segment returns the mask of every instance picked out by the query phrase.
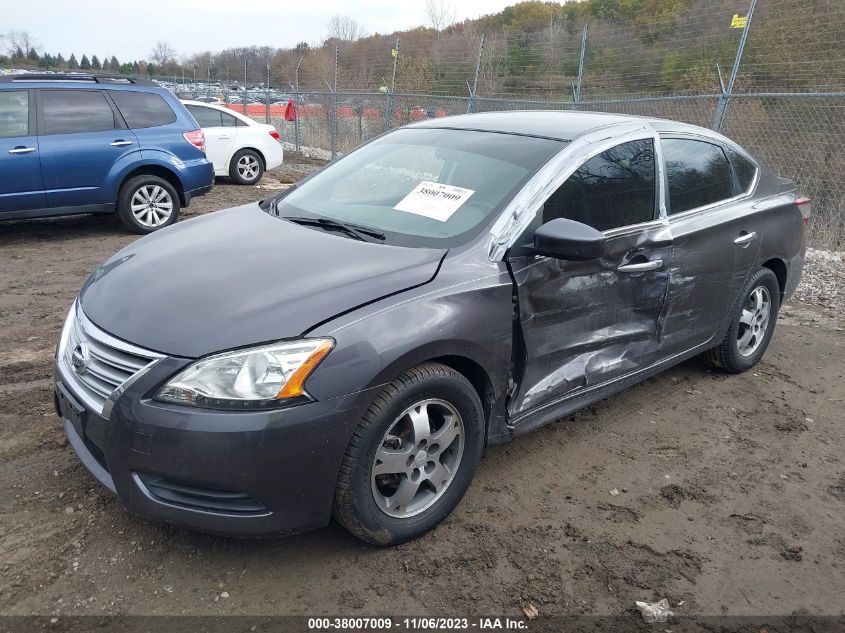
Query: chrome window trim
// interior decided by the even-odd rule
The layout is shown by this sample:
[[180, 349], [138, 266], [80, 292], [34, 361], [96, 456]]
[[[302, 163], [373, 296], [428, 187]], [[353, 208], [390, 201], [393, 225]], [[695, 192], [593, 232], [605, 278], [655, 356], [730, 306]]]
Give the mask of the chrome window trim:
[[[667, 210], [667, 217], [670, 224], [676, 219], [683, 219], [743, 200], [752, 196], [760, 179], [761, 171], [760, 167], [756, 160], [743, 149], [734, 143], [717, 137], [689, 132], [659, 132], [659, 140], [672, 139], [691, 140], [710, 143], [723, 149], [727, 146], [749, 160], [755, 168], [754, 176], [750, 185], [747, 190], [732, 197], [683, 211], [677, 214], [669, 215]], [[664, 183], [665, 199], [669, 201], [668, 186], [668, 172], [667, 179]], [[732, 170], [733, 169], [726, 151], [725, 156]]]
[[546, 163], [510, 201], [491, 227], [488, 246], [488, 258], [494, 262], [503, 261], [506, 252], [529, 225], [549, 197], [585, 162], [603, 151], [627, 142], [651, 138], [654, 144], [657, 186], [656, 191], [658, 217], [647, 222], [610, 229], [602, 232], [609, 237], [653, 226], [666, 225], [665, 185], [664, 168], [659, 134], [648, 121], [633, 121], [606, 126], [578, 137], [563, 148]]

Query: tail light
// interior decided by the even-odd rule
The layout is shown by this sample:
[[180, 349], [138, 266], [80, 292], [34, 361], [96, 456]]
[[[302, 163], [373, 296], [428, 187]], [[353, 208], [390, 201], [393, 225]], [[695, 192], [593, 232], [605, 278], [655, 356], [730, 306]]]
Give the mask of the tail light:
[[812, 202], [810, 198], [805, 196], [801, 196], [796, 199], [794, 203], [798, 208], [801, 213], [804, 224], [808, 223], [811, 215], [812, 206]]
[[280, 136], [278, 132], [274, 129], [269, 132], [270, 136], [274, 138], [274, 139], [278, 141], [280, 140]]
[[201, 151], [205, 152], [205, 146], [204, 135], [203, 130], [199, 129], [193, 131], [182, 133], [185, 140], [196, 147]]

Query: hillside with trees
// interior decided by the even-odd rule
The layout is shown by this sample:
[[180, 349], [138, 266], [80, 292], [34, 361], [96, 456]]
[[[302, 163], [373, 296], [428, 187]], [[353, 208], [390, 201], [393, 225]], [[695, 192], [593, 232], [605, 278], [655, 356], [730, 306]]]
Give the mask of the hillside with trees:
[[[214, 80], [232, 84], [265, 85], [268, 73], [273, 86], [287, 88], [298, 79], [301, 90], [324, 91], [333, 81], [336, 50], [339, 58], [338, 86], [343, 90], [378, 91], [390, 87], [396, 62], [395, 91], [467, 96], [478, 65], [478, 94], [567, 99], [578, 74], [581, 42], [587, 24], [583, 87], [593, 98], [627, 94], [708, 93], [719, 92], [717, 65], [726, 76], [734, 59], [742, 29], [732, 27], [735, 17], [747, 14], [748, 0], [587, 0], [562, 4], [532, 0], [474, 19], [454, 23], [454, 11], [446, 0], [428, 0], [424, 9], [427, 25], [409, 31], [366, 35], [365, 26], [347, 16], [335, 16], [329, 22], [324, 42], [302, 43], [291, 49], [251, 46], [179, 56], [178, 43], [157, 42], [147, 59], [121, 63], [114, 55], [97, 56], [90, 51], [51, 53], [29, 33], [11, 30], [0, 44], [0, 65], [31, 68], [171, 76], [174, 80]], [[833, 90], [845, 87], [845, 4], [840, 0], [759, 0], [753, 22], [743, 73], [738, 79], [738, 89], [805, 90]]]

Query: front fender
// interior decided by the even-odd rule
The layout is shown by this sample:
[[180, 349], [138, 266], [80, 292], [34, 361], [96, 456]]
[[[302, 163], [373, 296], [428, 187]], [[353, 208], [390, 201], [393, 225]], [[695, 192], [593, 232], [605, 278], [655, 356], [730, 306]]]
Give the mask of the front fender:
[[428, 360], [446, 356], [470, 360], [482, 368], [490, 381], [495, 403], [504, 403], [511, 371], [512, 302], [512, 282], [504, 264], [487, 262], [486, 275], [468, 281], [458, 279], [461, 273], [449, 274], [449, 265], [444, 261], [444, 267], [432, 283], [369, 305], [321, 325], [308, 332], [308, 336], [330, 336], [336, 341], [336, 346], [305, 384], [307, 391], [318, 400], [332, 398], [386, 384], [408, 369]]

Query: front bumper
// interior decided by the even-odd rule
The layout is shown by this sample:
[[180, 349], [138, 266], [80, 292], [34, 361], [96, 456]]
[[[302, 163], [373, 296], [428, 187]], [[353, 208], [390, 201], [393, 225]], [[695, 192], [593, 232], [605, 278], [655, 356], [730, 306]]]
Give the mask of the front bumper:
[[150, 400], [145, 394], [173, 373], [174, 368], [186, 363], [177, 359], [164, 359], [116, 400], [108, 418], [86, 410], [57, 371], [55, 404], [71, 444], [88, 470], [102, 485], [114, 492], [131, 513], [207, 532], [236, 536], [254, 536], [302, 532], [328, 524], [338, 470], [351, 435], [373, 393], [365, 392], [279, 410], [254, 412], [223, 412], [168, 405]]

